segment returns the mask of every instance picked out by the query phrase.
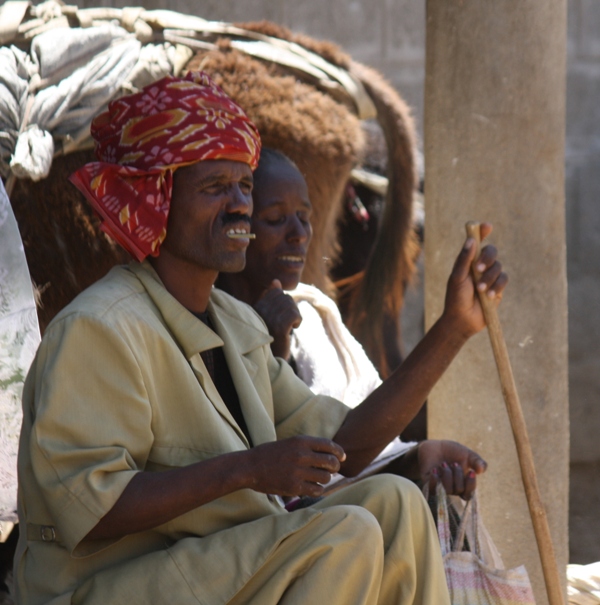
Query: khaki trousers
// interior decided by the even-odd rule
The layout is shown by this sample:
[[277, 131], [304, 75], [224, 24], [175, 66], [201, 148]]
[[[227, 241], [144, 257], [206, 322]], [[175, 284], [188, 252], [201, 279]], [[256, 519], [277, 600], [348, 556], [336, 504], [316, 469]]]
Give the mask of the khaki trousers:
[[[318, 502], [315, 506], [321, 513], [284, 539], [227, 603], [231, 605], [413, 605], [450, 605], [437, 535], [426, 503], [417, 487], [407, 480], [391, 475], [378, 475], [360, 481]], [[202, 559], [202, 538], [185, 538], [166, 551], [155, 552], [100, 573], [84, 583], [73, 595], [72, 605], [136, 604], [219, 605], [211, 596], [210, 584], [199, 586], [195, 576]], [[224, 565], [229, 555], [215, 551], [211, 555], [217, 561], [222, 554]], [[303, 512], [288, 513], [290, 517]], [[247, 533], [243, 540], [252, 539]]]
[[[320, 507], [333, 506], [338, 502], [357, 505], [366, 509], [375, 517], [382, 533], [384, 545], [383, 560], [383, 572], [378, 600], [364, 602], [385, 605], [399, 604], [440, 605], [451, 605], [441, 555], [440, 544], [430, 510], [419, 488], [409, 480], [391, 475], [377, 475], [363, 480], [324, 499], [315, 506]], [[360, 546], [353, 551], [364, 566], [369, 560], [368, 551]]]

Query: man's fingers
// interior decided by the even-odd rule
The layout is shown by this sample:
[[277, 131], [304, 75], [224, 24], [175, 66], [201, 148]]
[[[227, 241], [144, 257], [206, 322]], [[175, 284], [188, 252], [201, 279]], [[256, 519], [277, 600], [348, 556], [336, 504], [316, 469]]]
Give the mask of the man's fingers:
[[293, 328], [298, 328], [302, 321], [302, 317], [293, 299], [287, 295], [284, 295], [290, 299], [287, 301], [282, 300], [280, 306], [279, 304], [277, 310], [282, 316], [282, 323]]
[[280, 289], [273, 288], [268, 291], [267, 295], [275, 309], [279, 313], [283, 313], [291, 317], [302, 319], [296, 303], [291, 296]]
[[457, 495], [462, 495], [464, 491], [465, 487], [465, 479], [463, 471], [461, 465], [457, 463], [453, 463], [451, 470], [453, 475], [453, 491], [449, 493], [453, 493]]
[[288, 330], [299, 327], [302, 321], [301, 315], [295, 302], [292, 297], [287, 294], [276, 285], [281, 283], [277, 280], [273, 280], [271, 286], [264, 292], [254, 308], [265, 321], [270, 330], [279, 333], [283, 327]]
[[329, 482], [333, 474], [340, 470], [340, 462], [345, 456], [343, 450], [339, 445], [328, 439], [308, 436], [297, 436], [256, 446], [251, 451], [256, 462], [255, 466], [257, 477], [253, 488], [264, 493], [276, 493], [282, 495], [298, 495], [321, 496], [323, 491], [321, 486]]
[[467, 474], [465, 478], [465, 484], [464, 491], [461, 497], [465, 500], [470, 500], [474, 493], [476, 488], [476, 475], [475, 471], [471, 470]]
[[460, 282], [467, 278], [469, 273], [471, 264], [473, 260], [475, 252], [475, 240], [472, 238], [467, 238], [459, 254], [456, 259], [450, 278]]
[[282, 285], [279, 279], [273, 279], [272, 281], [267, 288], [263, 290], [261, 295], [259, 298], [259, 300], [264, 298], [270, 295], [271, 292], [276, 291], [282, 291]]
[[322, 495], [324, 491], [323, 485], [319, 483], [315, 482], [305, 481], [301, 485], [296, 491], [298, 492], [292, 495], [303, 496], [318, 497]]
[[313, 453], [312, 458], [308, 461], [308, 465], [313, 468], [320, 469], [324, 470], [330, 473], [335, 473], [339, 471], [340, 467], [340, 460], [336, 456], [331, 454]]
[[429, 494], [431, 495], [436, 493], [437, 486], [439, 479], [439, 472], [438, 468], [433, 468], [429, 476]]
[[[468, 277], [475, 253], [476, 249], [476, 244], [474, 238], [468, 237], [454, 264], [451, 276], [458, 281], [462, 281]], [[495, 261], [496, 249], [492, 246], [486, 246], [482, 251], [480, 258], [483, 264], [482, 272]], [[481, 223], [480, 228], [481, 241], [490, 234], [493, 228], [490, 223]]]
[[476, 286], [479, 292], [485, 292], [489, 298], [495, 298], [501, 296], [508, 282], [508, 277], [506, 273], [502, 272], [502, 267], [500, 263], [496, 262], [484, 273], [478, 281]]
[[468, 467], [474, 470], [476, 474], [480, 474], [486, 471], [488, 466], [486, 461], [480, 456], [476, 452], [470, 451], [468, 459]]
[[267, 290], [266, 289], [260, 298], [265, 299], [271, 301], [277, 301], [286, 297], [287, 296], [280, 287], [274, 285], [275, 280], [274, 281]]
[[501, 273], [494, 283], [491, 286], [488, 291], [488, 296], [494, 298], [500, 298], [508, 282], [508, 277], [506, 273]]
[[310, 437], [311, 442], [310, 446], [313, 451], [331, 454], [336, 457], [338, 461], [342, 462], [346, 459], [346, 454], [341, 446], [331, 440], [323, 438], [318, 438]]
[[440, 473], [440, 477], [443, 486], [447, 494], [453, 494], [453, 474], [448, 464], [445, 461], [441, 466]]
[[479, 273], [483, 273], [491, 266], [495, 263], [498, 255], [496, 247], [492, 245], [488, 245], [483, 247], [479, 256], [476, 264], [476, 268]]
[[486, 292], [491, 299], [501, 295], [508, 282], [508, 276], [502, 270], [502, 266], [500, 262], [496, 260], [497, 256], [497, 249], [493, 246], [486, 246], [482, 251], [475, 265], [479, 278], [476, 285], [479, 292]]
[[485, 222], [480, 224], [480, 236], [481, 240], [483, 240], [489, 235], [490, 235], [493, 230], [493, 227], [491, 223], [490, 223]]
[[502, 273], [502, 266], [500, 262], [496, 261], [490, 266], [482, 273], [477, 281], [477, 285], [476, 286], [478, 290], [484, 292], [490, 289], [494, 285], [496, 281]]
[[309, 482], [318, 484], [323, 485], [327, 484], [331, 479], [332, 473], [325, 470], [312, 468], [312, 469], [307, 470], [305, 480]]

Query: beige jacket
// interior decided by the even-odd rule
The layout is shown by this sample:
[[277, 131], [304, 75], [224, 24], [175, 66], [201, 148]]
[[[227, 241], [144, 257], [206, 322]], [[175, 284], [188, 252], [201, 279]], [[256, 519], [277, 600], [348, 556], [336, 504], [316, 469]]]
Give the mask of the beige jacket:
[[[206, 574], [207, 603], [225, 602], [285, 537], [321, 513], [309, 509], [299, 515], [286, 513], [274, 499], [252, 490], [240, 490], [196, 509], [154, 530], [131, 535], [116, 541], [85, 541], [85, 536], [112, 507], [131, 478], [139, 471], [162, 471], [249, 447], [247, 442], [212, 383], [199, 352], [222, 345], [254, 445], [300, 434], [331, 437], [335, 434], [349, 409], [335, 399], [316, 396], [295, 376], [288, 365], [270, 355], [270, 337], [258, 316], [247, 306], [214, 289], [208, 309], [218, 336], [169, 295], [148, 262], [117, 268], [67, 306], [48, 327], [26, 382], [23, 399], [24, 421], [19, 454], [19, 516], [22, 528], [14, 573], [20, 605], [69, 603], [74, 589], [98, 571], [168, 547], [184, 537], [201, 536], [199, 553], [206, 544], [206, 564], [198, 560], [198, 575]], [[219, 575], [208, 560], [219, 552]]]

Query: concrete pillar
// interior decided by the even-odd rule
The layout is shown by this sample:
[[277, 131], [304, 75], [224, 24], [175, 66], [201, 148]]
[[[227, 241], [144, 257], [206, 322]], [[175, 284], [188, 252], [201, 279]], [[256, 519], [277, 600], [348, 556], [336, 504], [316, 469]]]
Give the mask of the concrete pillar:
[[[502, 303], [500, 315], [533, 448], [539, 480], [561, 572], [568, 561], [568, 480], [569, 438], [567, 336], [567, 303], [564, 208], [564, 169], [566, 0], [541, 2], [469, 0], [427, 0], [425, 113], [426, 219], [425, 274], [426, 322], [429, 327], [442, 312], [446, 278], [464, 238], [464, 224], [468, 219], [492, 221], [496, 229], [490, 240], [498, 247], [511, 280]], [[487, 335], [485, 331], [468, 343], [428, 400], [430, 436], [455, 438], [480, 452], [489, 463], [489, 470], [479, 484], [483, 518], [508, 567], [525, 564], [532, 580], [538, 604], [547, 603], [540, 563], [522, 485], [514, 444]]]

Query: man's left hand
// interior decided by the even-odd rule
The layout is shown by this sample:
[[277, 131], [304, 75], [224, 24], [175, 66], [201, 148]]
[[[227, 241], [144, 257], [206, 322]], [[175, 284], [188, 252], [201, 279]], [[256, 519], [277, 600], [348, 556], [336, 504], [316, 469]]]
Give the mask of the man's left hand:
[[487, 469], [487, 464], [477, 453], [463, 445], [454, 441], [444, 440], [427, 440], [418, 445], [418, 461], [420, 477], [423, 484], [429, 483], [430, 492], [434, 492], [439, 481], [441, 481], [448, 495], [457, 495], [466, 500], [471, 499], [476, 487], [476, 477]]
[[289, 361], [291, 341], [291, 333], [294, 328], [298, 328], [302, 320], [298, 307], [292, 297], [285, 293], [279, 280], [275, 279], [254, 305], [254, 309], [262, 318], [265, 323], [270, 334], [274, 339], [271, 348], [274, 355]]

